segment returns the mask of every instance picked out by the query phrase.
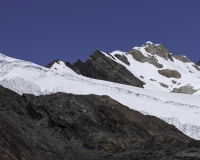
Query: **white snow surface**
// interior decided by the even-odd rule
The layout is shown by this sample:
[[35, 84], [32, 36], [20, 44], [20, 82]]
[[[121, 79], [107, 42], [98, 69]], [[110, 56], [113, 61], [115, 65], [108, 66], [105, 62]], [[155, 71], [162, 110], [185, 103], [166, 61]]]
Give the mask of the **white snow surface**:
[[[37, 95], [44, 95], [58, 92], [62, 92], [85, 95], [90, 94], [103, 95], [107, 95], [124, 105], [125, 105], [132, 109], [139, 111], [144, 114], [153, 115], [169, 123], [174, 125], [185, 134], [195, 139], [200, 140], [200, 92], [196, 92], [195, 95], [190, 95], [174, 93], [170, 93], [173, 87], [178, 87], [177, 84], [173, 84], [170, 80], [175, 80], [182, 84], [178, 86], [190, 84], [199, 90], [200, 86], [200, 72], [193, 67], [193, 63], [184, 63], [174, 58], [174, 62], [162, 58], [158, 56], [156, 56], [159, 62], [165, 66], [161, 69], [176, 69], [181, 73], [182, 77], [181, 79], [169, 78], [164, 77], [159, 74], [156, 67], [148, 63], [141, 63], [133, 59], [132, 56], [124, 52], [119, 51], [115, 51], [110, 53], [112, 56], [103, 52], [104, 55], [123, 65], [137, 77], [147, 84], [143, 87], [145, 89], [101, 80], [98, 80], [86, 77], [77, 74], [72, 70], [66, 66], [64, 62], [60, 61], [54, 64], [50, 69], [33, 63], [8, 57], [0, 53], [0, 85], [10, 89], [20, 94], [27, 93]], [[130, 63], [130, 67], [116, 58], [111, 58], [116, 54], [125, 55]], [[157, 82], [161, 82], [171, 86], [170, 90], [163, 87]], [[150, 80], [151, 78], [156, 79], [156, 82]], [[150, 53], [144, 53], [144, 55], [148, 55]], [[187, 70], [190, 70], [194, 73], [191, 73]], [[143, 79], [139, 76], [145, 77]], [[144, 49], [140, 49], [144, 52]]]
[[[144, 85], [145, 90], [146, 89], [169, 92], [173, 90], [175, 88], [179, 88], [182, 86], [190, 85], [194, 87], [194, 89], [199, 90], [193, 94], [195, 95], [200, 95], [200, 71], [199, 71], [192, 65], [196, 65], [192, 62], [185, 63], [173, 57], [174, 63], [170, 60], [166, 60], [163, 58], [156, 55], [155, 56], [159, 63], [163, 65], [163, 68], [157, 68], [153, 65], [146, 62], [144, 63], [139, 62], [135, 60], [132, 56], [133, 55], [127, 54], [126, 52], [116, 51], [115, 51], [110, 53], [108, 53], [116, 58], [114, 59], [106, 53], [104, 52], [101, 52], [106, 56], [119, 63], [126, 67], [131, 73], [142, 81], [146, 83], [146, 85]], [[158, 70], [162, 70], [163, 69], [167, 69], [176, 70], [181, 74], [181, 78], [180, 79], [172, 78], [168, 78], [158, 73]], [[122, 55], [126, 56], [126, 57], [130, 64], [130, 66], [124, 63], [118, 59], [114, 55], [117, 54]], [[138, 49], [143, 55], [147, 57], [151, 55], [151, 54], [145, 51], [144, 47], [134, 47], [134, 49]], [[169, 86], [168, 88], [162, 87], [159, 83], [163, 83]], [[176, 84], [172, 83], [172, 80], [175, 80], [177, 82]], [[150, 79], [153, 79], [157, 81], [153, 81]], [[140, 76], [144, 77], [145, 78], [141, 78]]]

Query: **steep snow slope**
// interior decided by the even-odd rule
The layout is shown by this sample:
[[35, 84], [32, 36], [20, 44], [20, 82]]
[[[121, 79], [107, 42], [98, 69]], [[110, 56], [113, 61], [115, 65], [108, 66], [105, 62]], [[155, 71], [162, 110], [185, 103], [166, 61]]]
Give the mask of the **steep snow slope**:
[[[180, 130], [187, 135], [196, 139], [200, 139], [200, 101], [199, 96], [182, 94], [173, 93], [169, 93], [160, 91], [151, 90], [151, 86], [149, 84], [149, 89], [143, 89], [131, 86], [125, 85], [99, 80], [88, 78], [77, 74], [66, 66], [63, 62], [59, 61], [57, 66], [53, 65], [51, 69], [46, 68], [30, 62], [14, 59], [6, 56], [0, 53], [0, 85], [8, 88], [20, 94], [27, 93], [38, 95], [54, 93], [59, 91], [62, 92], [78, 94], [86, 94], [107, 95], [125, 105], [144, 114], [148, 114], [156, 116], [162, 119], [171, 124], [173, 124]], [[143, 70], [138, 73], [139, 77]], [[146, 74], [150, 77], [147, 72]], [[158, 84], [157, 88], [159, 89]]]
[[[194, 67], [196, 65], [192, 62], [187, 62], [185, 63], [177, 59], [172, 56], [173, 60], [174, 61], [172, 61], [168, 59], [167, 60], [157, 55], [153, 55], [163, 67], [161, 68], [157, 68], [153, 65], [149, 63], [145, 62], [146, 63], [142, 63], [134, 59], [131, 55], [126, 52], [119, 51], [115, 51], [108, 54], [104, 52], [102, 52], [103, 54], [111, 59], [116, 62], [121, 64], [127, 68], [131, 73], [142, 81], [146, 83], [146, 85], [144, 85], [145, 90], [146, 89], [169, 92], [174, 90], [172, 89], [176, 88], [179, 88], [183, 86], [189, 85], [194, 87], [195, 90], [198, 90], [193, 94], [196, 95], [200, 95], [200, 71], [199, 69]], [[174, 70], [178, 71], [181, 75], [181, 78], [168, 78], [160, 74], [159, 74], [158, 70], [164, 70], [162, 69], [167, 69]], [[145, 48], [149, 43], [153, 44], [151, 42], [147, 42], [145, 46], [141, 47], [134, 47], [134, 49], [138, 50], [146, 57], [151, 57], [152, 55], [152, 54], [147, 52]], [[130, 64], [131, 65], [128, 65], [124, 63], [116, 57], [117, 54], [126, 57]], [[159, 83], [163, 83], [167, 85], [169, 87], [164, 87]], [[176, 84], [171, 81], [176, 81]]]

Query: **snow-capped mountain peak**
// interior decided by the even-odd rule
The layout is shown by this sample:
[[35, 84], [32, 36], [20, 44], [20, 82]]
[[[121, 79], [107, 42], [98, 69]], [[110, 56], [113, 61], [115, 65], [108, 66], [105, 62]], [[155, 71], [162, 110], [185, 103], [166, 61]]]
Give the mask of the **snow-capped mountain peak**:
[[[45, 67], [29, 62], [16, 59], [0, 54], [0, 85], [10, 89], [20, 94], [27, 93], [37, 95], [51, 94], [57, 92], [63, 92], [77, 94], [86, 94], [107, 95], [132, 109], [138, 110], [144, 114], [148, 114], [156, 116], [164, 120], [169, 123], [173, 124], [184, 133], [196, 139], [200, 139], [200, 101], [199, 99], [200, 91], [197, 90], [200, 89], [200, 72], [193, 62], [184, 62], [177, 59], [166, 50], [163, 45], [155, 45], [151, 43], [148, 43], [148, 47], [143, 46], [139, 47], [135, 47], [128, 52], [116, 51], [108, 53], [97, 51], [92, 54], [85, 63], [78, 61], [73, 64], [59, 60], [54, 61]], [[174, 93], [169, 93], [172, 91], [193, 94], [193, 95]]]

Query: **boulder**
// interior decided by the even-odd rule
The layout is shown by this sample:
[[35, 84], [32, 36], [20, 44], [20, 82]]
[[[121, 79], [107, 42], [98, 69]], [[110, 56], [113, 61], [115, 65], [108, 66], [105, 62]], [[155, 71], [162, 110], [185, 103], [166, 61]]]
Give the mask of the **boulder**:
[[180, 87], [181, 88], [174, 88], [172, 92], [178, 93], [191, 94], [195, 93], [195, 92], [199, 90], [195, 89], [194, 88], [194, 87], [189, 85], [188, 83], [188, 85]]
[[178, 83], [174, 80], [172, 80], [172, 83], [174, 84]]
[[164, 83], [160, 82], [159, 83], [160, 85], [165, 88], [166, 88], [170, 87]]
[[178, 71], [169, 69], [165, 69], [161, 70], [158, 70], [158, 73], [168, 78], [177, 78], [177, 79], [181, 78], [181, 75]]

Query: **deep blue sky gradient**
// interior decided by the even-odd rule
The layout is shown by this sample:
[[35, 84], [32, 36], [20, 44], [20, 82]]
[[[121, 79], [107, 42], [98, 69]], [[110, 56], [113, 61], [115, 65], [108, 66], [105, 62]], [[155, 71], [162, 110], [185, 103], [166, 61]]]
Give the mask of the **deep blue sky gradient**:
[[151, 41], [154, 43], [162, 43], [172, 54], [183, 54], [187, 56], [195, 62], [200, 61], [200, 0], [0, 0], [0, 52], [9, 56], [34, 62], [41, 65], [45, 65], [57, 58], [65, 61], [74, 62], [79, 59], [85, 61], [90, 54], [97, 49], [107, 52], [118, 50], [127, 51], [135, 46], [140, 46], [147, 41]]

